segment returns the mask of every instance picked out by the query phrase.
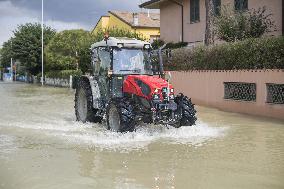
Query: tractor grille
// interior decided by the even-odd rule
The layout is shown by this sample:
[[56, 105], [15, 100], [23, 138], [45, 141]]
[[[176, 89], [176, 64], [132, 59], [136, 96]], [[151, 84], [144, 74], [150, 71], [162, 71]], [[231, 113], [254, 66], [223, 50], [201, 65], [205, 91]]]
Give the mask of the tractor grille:
[[163, 87], [162, 90], [162, 95], [164, 99], [167, 98], [168, 90], [168, 88], [167, 87]]

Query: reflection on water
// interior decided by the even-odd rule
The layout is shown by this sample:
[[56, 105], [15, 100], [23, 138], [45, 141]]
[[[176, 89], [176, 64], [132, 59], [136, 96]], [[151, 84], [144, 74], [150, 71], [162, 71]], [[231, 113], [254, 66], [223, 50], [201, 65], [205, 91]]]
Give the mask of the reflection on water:
[[154, 125], [140, 125], [134, 133], [116, 133], [105, 130], [103, 126], [89, 123], [83, 124], [75, 121], [73, 103], [74, 91], [67, 89], [18, 84], [0, 84], [0, 188], [119, 188], [284, 188], [284, 184], [282, 180], [284, 176], [284, 122], [232, 113], [222, 112], [214, 109], [198, 107], [198, 113], [199, 121], [195, 127], [170, 128]]

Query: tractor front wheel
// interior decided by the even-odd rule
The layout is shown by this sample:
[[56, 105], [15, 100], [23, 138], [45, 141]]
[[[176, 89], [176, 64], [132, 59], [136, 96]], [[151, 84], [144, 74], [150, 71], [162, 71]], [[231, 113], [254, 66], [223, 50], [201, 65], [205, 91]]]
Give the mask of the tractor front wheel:
[[107, 128], [110, 130], [117, 132], [130, 132], [134, 131], [135, 127], [135, 117], [134, 113], [133, 106], [126, 98], [121, 98], [123, 99], [115, 99], [110, 102], [107, 109], [107, 117], [106, 115], [107, 121]]
[[190, 101], [192, 100], [187, 98], [189, 97], [182, 95], [184, 94], [181, 94], [176, 97], [175, 101], [178, 105], [178, 110], [181, 115], [181, 120], [180, 118], [179, 124], [176, 125], [176, 127], [186, 126], [190, 126], [195, 125], [196, 119], [197, 121], [196, 115], [196, 111], [194, 107], [194, 104]]

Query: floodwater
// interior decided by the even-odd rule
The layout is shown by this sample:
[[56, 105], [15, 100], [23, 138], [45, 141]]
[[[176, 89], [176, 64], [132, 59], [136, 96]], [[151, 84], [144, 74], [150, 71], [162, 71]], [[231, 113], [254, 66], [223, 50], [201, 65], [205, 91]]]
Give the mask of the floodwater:
[[136, 132], [123, 134], [106, 131], [102, 125], [79, 123], [75, 121], [74, 110], [74, 92], [69, 89], [46, 87], [41, 87], [33, 85], [5, 83], [0, 82], [0, 189], [83, 189], [88, 188], [109, 189], [128, 188], [133, 189], [156, 188], [167, 189], [192, 188], [227, 189], [236, 188], [241, 189], [284, 188], [284, 122], [275, 120], [225, 112], [203, 107], [197, 107], [199, 120], [196, 126], [177, 129], [151, 125], [141, 125]]

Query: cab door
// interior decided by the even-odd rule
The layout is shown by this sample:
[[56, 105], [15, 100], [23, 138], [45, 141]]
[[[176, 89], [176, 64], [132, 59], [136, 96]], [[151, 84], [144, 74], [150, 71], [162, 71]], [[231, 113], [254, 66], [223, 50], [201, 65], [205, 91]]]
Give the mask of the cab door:
[[109, 48], [103, 47], [98, 47], [97, 50], [97, 62], [94, 70], [94, 74], [98, 83], [100, 90], [101, 95], [101, 99], [104, 105], [108, 102], [109, 98], [109, 85], [108, 72], [110, 68], [111, 64], [111, 59], [110, 52]]

